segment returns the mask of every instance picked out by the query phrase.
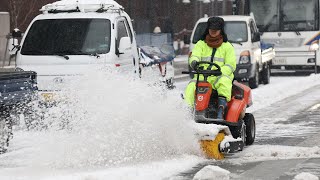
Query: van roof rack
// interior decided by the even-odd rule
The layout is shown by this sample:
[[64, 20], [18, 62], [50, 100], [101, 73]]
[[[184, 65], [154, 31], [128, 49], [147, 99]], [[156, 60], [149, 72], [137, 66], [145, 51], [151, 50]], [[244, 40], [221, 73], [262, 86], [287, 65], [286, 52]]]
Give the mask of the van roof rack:
[[124, 8], [116, 2], [113, 0], [60, 0], [62, 1], [57, 1], [53, 3], [42, 6], [43, 7], [39, 10], [43, 13], [62, 13], [69, 12], [67, 13], [78, 12], [96, 12], [100, 13], [104, 12], [113, 11], [119, 12], [119, 13], [124, 10]]

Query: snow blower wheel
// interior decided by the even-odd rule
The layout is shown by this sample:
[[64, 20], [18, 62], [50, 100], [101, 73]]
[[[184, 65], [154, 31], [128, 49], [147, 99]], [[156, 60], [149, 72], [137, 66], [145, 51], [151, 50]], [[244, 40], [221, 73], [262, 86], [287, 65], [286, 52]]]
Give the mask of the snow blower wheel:
[[202, 149], [207, 158], [219, 160], [224, 159], [224, 156], [222, 152], [220, 152], [220, 144], [223, 140], [225, 136], [224, 133], [220, 132], [220, 134], [219, 132], [214, 140], [201, 140], [200, 143]]
[[246, 113], [244, 119], [244, 120], [246, 127], [246, 133], [245, 144], [248, 145], [252, 145], [255, 139], [255, 135], [256, 129], [254, 116], [250, 113]]

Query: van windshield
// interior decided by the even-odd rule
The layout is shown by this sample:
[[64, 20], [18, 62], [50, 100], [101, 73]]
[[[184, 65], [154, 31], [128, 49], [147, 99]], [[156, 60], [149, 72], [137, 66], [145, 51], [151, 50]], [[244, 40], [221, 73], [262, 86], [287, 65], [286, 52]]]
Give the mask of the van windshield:
[[110, 52], [110, 34], [111, 28], [110, 21], [106, 19], [46, 19], [44, 20], [38, 20], [33, 23], [26, 37], [21, 50], [21, 54], [26, 55], [75, 55], [98, 54], [104, 54]]
[[[246, 42], [248, 39], [247, 29], [246, 22], [244, 21], [239, 21], [229, 22], [225, 21], [225, 26], [224, 28], [228, 38], [229, 43], [230, 42]], [[206, 29], [207, 25], [206, 21], [202, 23], [199, 23], [194, 33], [194, 37], [193, 38], [192, 43], [195, 44], [200, 40]]]

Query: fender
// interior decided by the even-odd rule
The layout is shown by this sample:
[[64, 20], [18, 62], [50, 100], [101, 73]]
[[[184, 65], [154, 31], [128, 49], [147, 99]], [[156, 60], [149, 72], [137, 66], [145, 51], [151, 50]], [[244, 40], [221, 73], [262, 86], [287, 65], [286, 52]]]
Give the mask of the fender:
[[241, 118], [240, 114], [244, 111], [244, 113], [247, 105], [246, 102], [242, 100], [236, 99], [233, 96], [231, 100], [228, 104], [228, 108], [229, 106], [228, 112], [226, 117], [226, 121], [232, 123], [238, 123], [238, 120], [240, 116]]

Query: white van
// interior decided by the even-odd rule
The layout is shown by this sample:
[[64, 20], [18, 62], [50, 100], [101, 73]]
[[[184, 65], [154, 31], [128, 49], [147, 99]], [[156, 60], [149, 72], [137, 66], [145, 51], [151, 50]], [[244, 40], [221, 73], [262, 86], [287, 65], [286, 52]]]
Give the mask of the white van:
[[[275, 57], [275, 52], [273, 46], [269, 46], [266, 48], [262, 47], [260, 40], [260, 34], [257, 28], [254, 18], [251, 16], [229, 15], [227, 16], [218, 16], [223, 18], [225, 22], [225, 31], [227, 35], [229, 42], [234, 46], [236, 54], [237, 62], [237, 67], [234, 73], [236, 80], [240, 82], [247, 82], [252, 89], [257, 88], [260, 83], [267, 84], [270, 82], [270, 68], [272, 61]], [[191, 36], [190, 51], [191, 52], [194, 46], [201, 37], [207, 27], [207, 23], [208, 17], [205, 17], [198, 20], [194, 28]]]
[[21, 43], [21, 47], [17, 54], [16, 65], [16, 70], [32, 70], [37, 72], [38, 76], [38, 87], [40, 91], [50, 91], [54, 90], [52, 84], [56, 83], [60, 83], [72, 76], [79, 74], [88, 69], [90, 65], [108, 64], [125, 73], [131, 73], [139, 77], [139, 56], [135, 36], [130, 18], [121, 5], [112, 0], [88, 0], [84, 1], [72, 0], [64, 0], [45, 5], [41, 9], [42, 13], [33, 19], [26, 31]]

